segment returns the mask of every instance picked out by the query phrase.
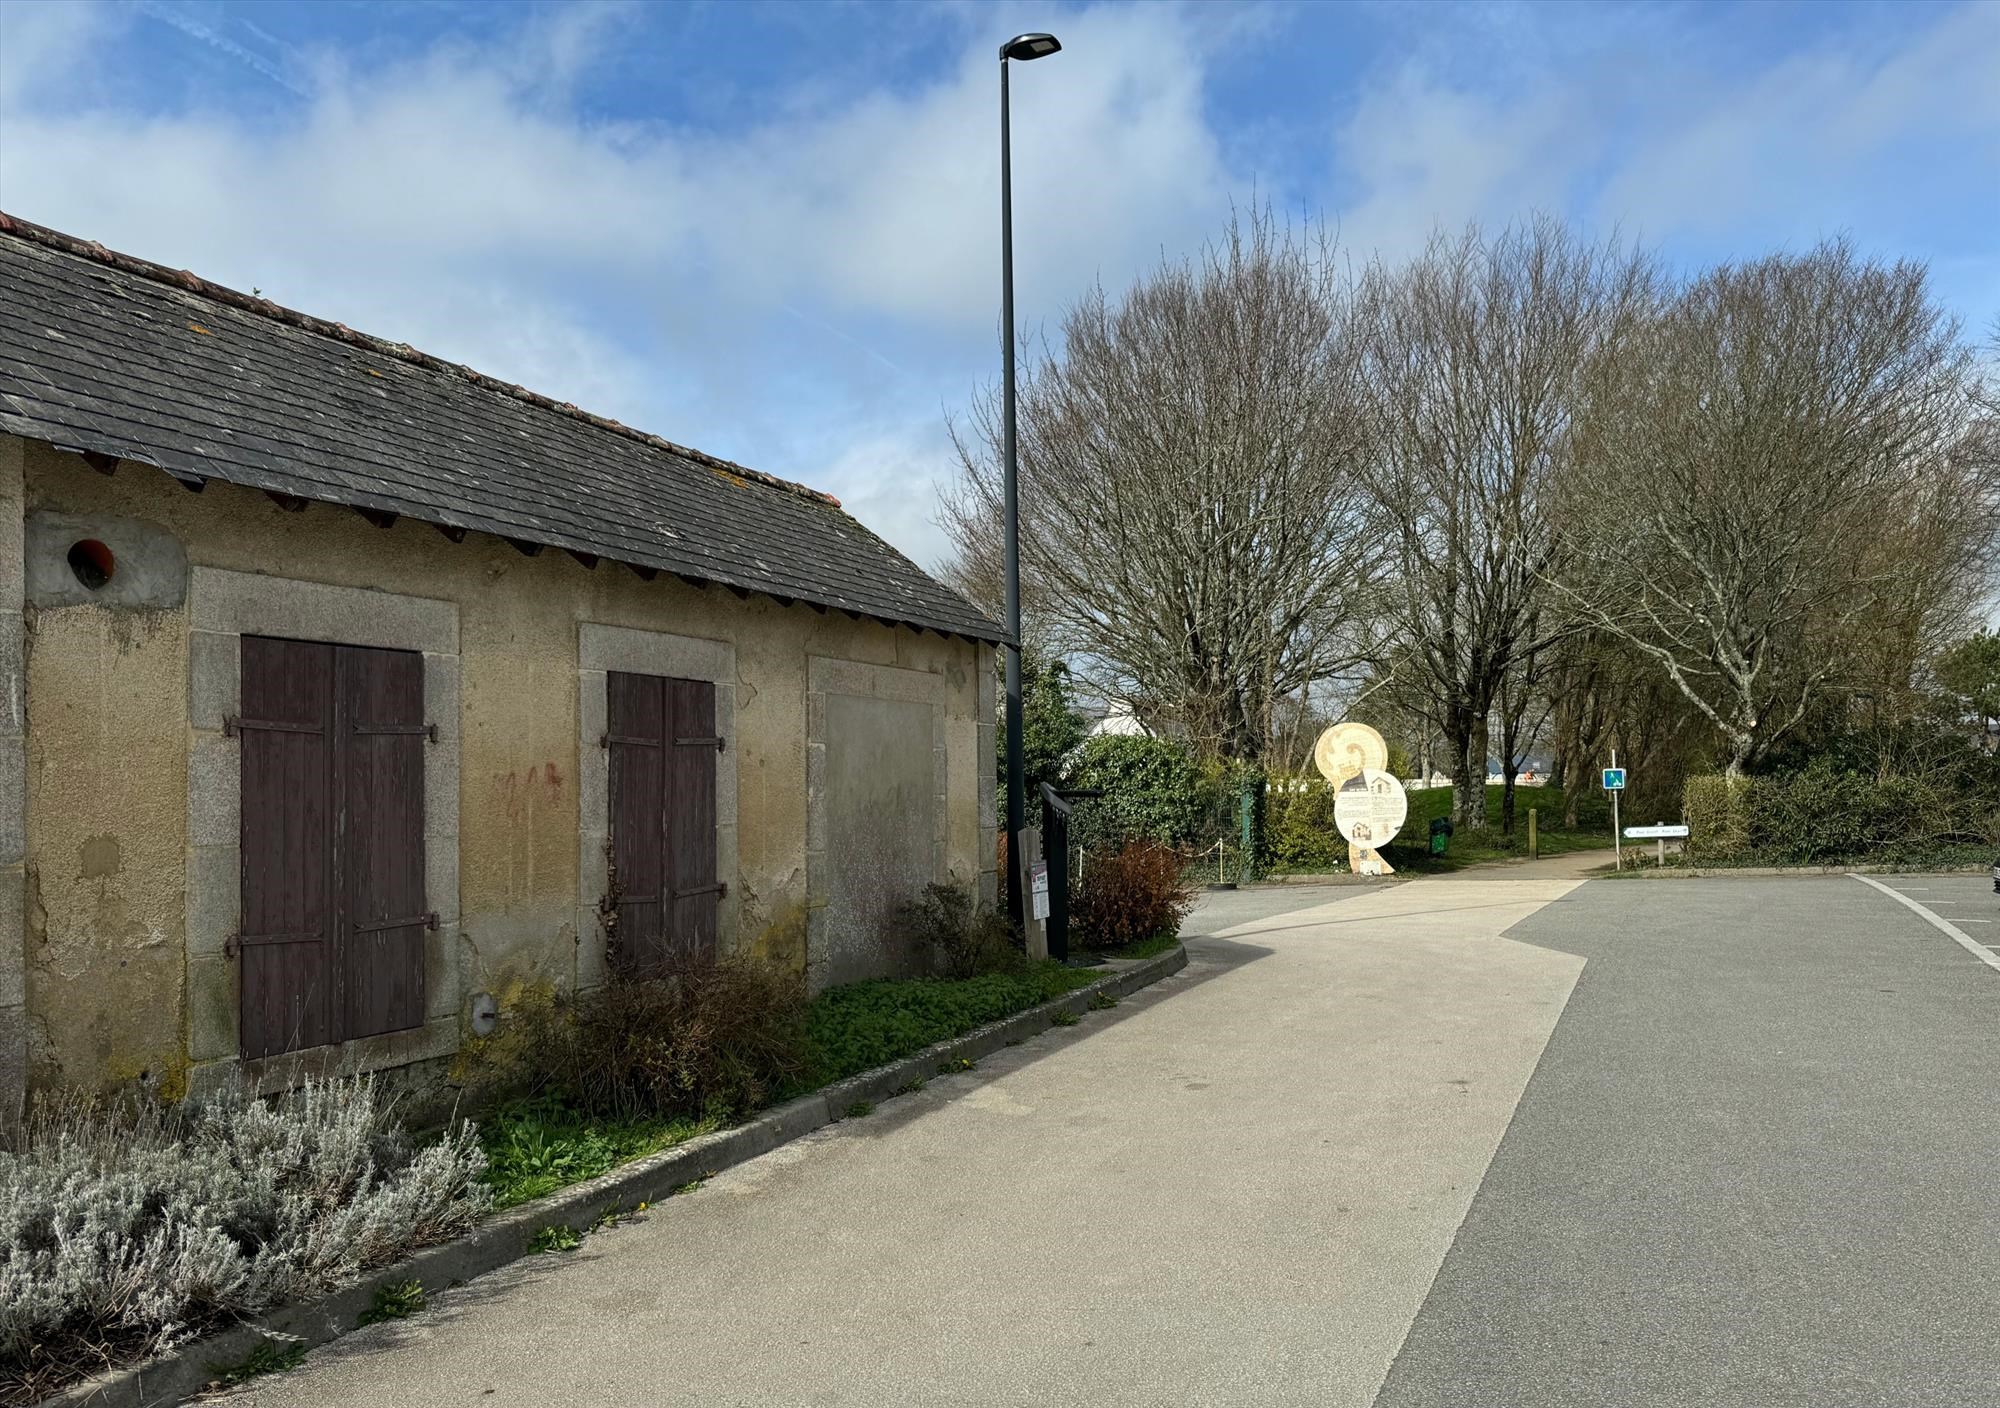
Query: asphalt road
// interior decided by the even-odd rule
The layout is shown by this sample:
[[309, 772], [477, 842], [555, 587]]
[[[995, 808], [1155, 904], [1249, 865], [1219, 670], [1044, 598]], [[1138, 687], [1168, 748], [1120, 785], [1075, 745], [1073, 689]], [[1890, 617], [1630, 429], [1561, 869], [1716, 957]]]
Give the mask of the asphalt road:
[[[364, 1330], [231, 1397], [262, 1408], [470, 1405], [1309, 1405], [1313, 1408], [2000, 1408], [2000, 975], [1895, 900], [1848, 878], [1581, 882], [1585, 857], [1378, 886], [1214, 893], [1189, 923], [1190, 967], [1126, 1001], [742, 1166], [565, 1256], [540, 1256], [441, 1294], [417, 1317]], [[1896, 877], [1894, 888], [1975, 935], [2000, 911], [1986, 881]]]
[[[1375, 1408], [1610, 1408], [1621, 1405], [1769, 1408], [1987, 1408], [2000, 1403], [2000, 975], [1887, 897], [1847, 878], [1592, 883], [1524, 920], [1508, 937], [1585, 958], [1588, 962], [1460, 1232], [1379, 1396]], [[1893, 885], [1975, 935], [2000, 927], [2000, 902], [1983, 879], [1895, 877]]]

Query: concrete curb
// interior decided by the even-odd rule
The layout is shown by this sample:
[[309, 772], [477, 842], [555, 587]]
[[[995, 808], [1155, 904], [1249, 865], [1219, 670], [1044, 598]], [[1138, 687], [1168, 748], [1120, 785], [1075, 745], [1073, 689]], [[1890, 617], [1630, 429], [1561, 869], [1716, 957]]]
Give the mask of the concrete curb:
[[1678, 879], [1801, 877], [1844, 877], [1851, 874], [1888, 875], [1904, 874], [1957, 875], [1987, 875], [1987, 868], [1979, 866], [1941, 869], [1909, 868], [1886, 866], [1845, 866], [1837, 867], [1797, 866], [1779, 867], [1646, 868], [1628, 871], [1621, 877], [1616, 873], [1591, 878]]
[[599, 1177], [494, 1215], [462, 1238], [414, 1254], [315, 1301], [282, 1307], [263, 1317], [192, 1342], [158, 1360], [84, 1380], [37, 1402], [36, 1408], [152, 1408], [180, 1402], [269, 1342], [309, 1349], [351, 1333], [381, 1288], [417, 1280], [430, 1292], [445, 1290], [531, 1254], [535, 1234], [553, 1225], [585, 1233], [599, 1225], [607, 1212], [630, 1212], [640, 1202], [658, 1202], [685, 1185], [738, 1165], [842, 1118], [854, 1104], [881, 1102], [923, 1080], [1047, 1030], [1058, 1013], [1084, 1014], [1095, 996], [1121, 997], [1179, 971], [1188, 961], [1184, 944], [1173, 950], [1107, 973], [1083, 988], [925, 1049], [909, 1058], [851, 1077], [737, 1125], [635, 1161]]

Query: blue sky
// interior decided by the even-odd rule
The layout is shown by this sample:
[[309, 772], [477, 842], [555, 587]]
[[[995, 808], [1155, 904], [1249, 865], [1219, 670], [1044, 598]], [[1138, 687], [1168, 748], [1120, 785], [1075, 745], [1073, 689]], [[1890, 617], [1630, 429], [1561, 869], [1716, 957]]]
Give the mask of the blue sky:
[[1928, 261], [1941, 298], [1978, 334], [2000, 320], [2000, 4], [1596, 5], [539, 4], [12, 0], [0, 5], [0, 207], [447, 356], [705, 449], [825, 488], [922, 563], [939, 561], [934, 488], [952, 474], [944, 419], [997, 371], [995, 45], [1012, 32], [1051, 29], [1067, 51], [1015, 71], [1017, 246], [1024, 322], [1046, 323], [1095, 278], [1117, 288], [1162, 255], [1190, 251], [1252, 199], [1326, 218], [1354, 260], [1408, 253], [1439, 223], [1503, 222], [1541, 208], [1643, 240], [1679, 266], [1794, 247], [1845, 231], [1869, 252]]

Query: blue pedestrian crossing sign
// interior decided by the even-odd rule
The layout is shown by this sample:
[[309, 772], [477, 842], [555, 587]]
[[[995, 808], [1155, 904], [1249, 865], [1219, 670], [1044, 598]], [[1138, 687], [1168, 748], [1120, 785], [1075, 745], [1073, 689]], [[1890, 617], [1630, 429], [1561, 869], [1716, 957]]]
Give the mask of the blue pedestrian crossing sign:
[[1626, 788], [1626, 769], [1621, 767], [1607, 767], [1602, 770], [1603, 789], [1609, 791], [1620, 791]]

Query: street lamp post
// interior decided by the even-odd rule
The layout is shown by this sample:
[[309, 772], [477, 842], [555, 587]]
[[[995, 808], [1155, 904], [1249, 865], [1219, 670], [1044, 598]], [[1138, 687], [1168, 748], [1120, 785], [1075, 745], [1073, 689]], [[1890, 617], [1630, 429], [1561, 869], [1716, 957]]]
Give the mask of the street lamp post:
[[1017, 483], [1015, 334], [1012, 250], [1010, 125], [1008, 90], [1009, 60], [1029, 61], [1058, 52], [1061, 46], [1052, 34], [1032, 33], [1017, 36], [1000, 46], [1001, 228], [1002, 279], [1005, 613], [1011, 644], [1007, 647], [1005, 724], [1007, 761], [1006, 827], [1008, 840], [1006, 890], [1009, 915], [1017, 925], [1025, 922], [1026, 911], [1019, 838], [1025, 824], [1019, 556], [1018, 491]]

